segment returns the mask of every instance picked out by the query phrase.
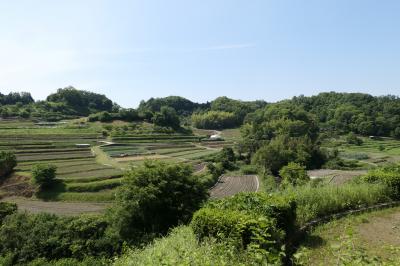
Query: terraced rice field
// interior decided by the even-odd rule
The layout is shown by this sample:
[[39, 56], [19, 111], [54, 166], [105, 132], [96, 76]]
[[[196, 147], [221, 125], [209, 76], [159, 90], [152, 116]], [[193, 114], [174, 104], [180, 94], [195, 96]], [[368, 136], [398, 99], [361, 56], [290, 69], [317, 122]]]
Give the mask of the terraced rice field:
[[236, 194], [240, 192], [254, 192], [258, 191], [259, 185], [258, 176], [254, 175], [230, 176], [226, 175], [222, 175], [219, 179], [217, 183], [210, 191], [210, 198], [221, 198], [231, 196]]
[[[14, 193], [4, 193], [5, 190], [14, 191], [10, 186], [22, 186], [30, 191], [33, 189], [29, 181], [31, 169], [35, 165], [41, 163], [53, 164], [57, 167], [56, 186], [50, 191], [39, 196], [47, 200], [98, 202], [111, 201], [115, 196], [115, 189], [121, 185], [123, 172], [130, 167], [141, 165], [147, 159], [159, 160], [169, 163], [190, 163], [200, 170], [204, 169], [202, 158], [215, 154], [225, 145], [232, 144], [224, 141], [208, 142], [204, 136], [176, 134], [156, 134], [152, 133], [116, 135], [107, 140], [101, 134], [103, 129], [101, 124], [82, 124], [78, 121], [69, 121], [52, 125], [39, 125], [30, 121], [0, 120], [0, 149], [14, 152], [17, 157], [18, 164], [15, 170], [19, 182], [10, 181], [4, 189], [0, 186], [0, 194], [8, 196]], [[90, 147], [79, 148], [76, 144], [89, 144]]]
[[[16, 168], [17, 173], [24, 176], [29, 176], [33, 166], [40, 163], [48, 163], [57, 166], [57, 174], [56, 179], [60, 182], [55, 189], [43, 196], [49, 199], [95, 201], [111, 200], [113, 197], [113, 189], [121, 184], [122, 170], [106, 165], [98, 163], [90, 147], [80, 148], [76, 147], [76, 144], [88, 144], [91, 146], [99, 145], [98, 141], [103, 138], [95, 132], [84, 129], [74, 128], [72, 131], [67, 128], [63, 129], [63, 134], [54, 134], [61, 129], [55, 128], [45, 128], [36, 126], [32, 123], [16, 123], [0, 121], [0, 150], [5, 150], [14, 152], [17, 158], [18, 164]], [[15, 134], [10, 134], [11, 130]], [[25, 182], [29, 183], [29, 179]]]
[[389, 138], [375, 139], [360, 137], [364, 142], [360, 145], [348, 144], [344, 138], [333, 140], [328, 140], [330, 141], [324, 144], [331, 148], [338, 148], [340, 152], [340, 156], [345, 159], [358, 161], [363, 165], [362, 169], [368, 169], [369, 167], [373, 167], [381, 165], [388, 163], [396, 163], [400, 162], [400, 141], [396, 139]]
[[196, 163], [201, 159], [207, 156], [217, 153], [223, 145], [223, 141], [215, 148], [201, 146], [202, 145], [204, 137], [172, 134], [150, 134], [146, 135], [134, 135], [114, 136], [112, 139], [112, 144], [104, 145], [101, 148], [107, 155], [120, 163], [135, 165], [138, 165], [142, 163], [147, 159], [154, 159], [172, 163], [181, 162], [191, 162]]

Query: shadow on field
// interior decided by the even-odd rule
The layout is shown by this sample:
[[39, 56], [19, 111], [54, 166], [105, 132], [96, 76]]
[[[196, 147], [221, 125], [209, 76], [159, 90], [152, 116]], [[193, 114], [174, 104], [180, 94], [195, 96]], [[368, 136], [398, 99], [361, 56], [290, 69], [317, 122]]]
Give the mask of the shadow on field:
[[314, 235], [309, 235], [305, 237], [307, 238], [303, 244], [305, 247], [312, 248], [316, 248], [322, 246], [326, 244], [326, 241], [322, 238], [320, 236]]
[[57, 200], [59, 194], [66, 191], [66, 185], [60, 180], [56, 180], [58, 179], [54, 180], [53, 179], [52, 183], [45, 187], [36, 192], [37, 199], [38, 198], [46, 201]]

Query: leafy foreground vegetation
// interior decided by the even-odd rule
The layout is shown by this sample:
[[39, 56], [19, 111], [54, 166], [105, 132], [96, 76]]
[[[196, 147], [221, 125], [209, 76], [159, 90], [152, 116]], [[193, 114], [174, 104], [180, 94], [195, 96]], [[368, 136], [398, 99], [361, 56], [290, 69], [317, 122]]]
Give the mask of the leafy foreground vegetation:
[[[394, 188], [382, 179], [376, 180], [371, 183], [362, 181], [367, 177], [363, 177], [358, 180], [341, 186], [326, 185], [320, 182], [312, 182], [303, 186], [289, 188], [273, 194], [257, 193], [245, 193], [226, 199], [209, 202], [195, 214], [190, 226], [179, 227], [172, 232], [167, 237], [157, 240], [152, 244], [143, 249], [135, 249], [127, 251], [116, 263], [116, 265], [165, 265], [184, 264], [189, 261], [196, 265], [240, 265], [279, 264], [292, 262], [299, 263], [301, 255], [297, 252], [294, 257], [290, 256], [294, 247], [291, 241], [299, 228], [311, 220], [344, 211], [373, 205], [382, 202], [387, 202], [395, 199], [395, 195], [389, 192]], [[397, 172], [397, 179], [400, 179], [400, 172]], [[205, 251], [210, 256], [203, 256]], [[371, 172], [367, 176], [375, 173]]]
[[[190, 226], [179, 227], [172, 231], [169, 236], [160, 239], [143, 249], [128, 250], [116, 263], [116, 265], [170, 265], [183, 264], [190, 262], [194, 265], [257, 265], [264, 264], [279, 265], [300, 260], [290, 256], [294, 247], [291, 241], [300, 226], [313, 219], [351, 209], [373, 205], [380, 202], [391, 201], [385, 195], [388, 188], [384, 185], [368, 184], [349, 184], [342, 187], [325, 186], [313, 187], [309, 185], [300, 188], [294, 194], [292, 189], [283, 191], [283, 193], [269, 195], [264, 193], [243, 193], [231, 198], [210, 202], [195, 214]], [[316, 193], [318, 196], [310, 196]]]

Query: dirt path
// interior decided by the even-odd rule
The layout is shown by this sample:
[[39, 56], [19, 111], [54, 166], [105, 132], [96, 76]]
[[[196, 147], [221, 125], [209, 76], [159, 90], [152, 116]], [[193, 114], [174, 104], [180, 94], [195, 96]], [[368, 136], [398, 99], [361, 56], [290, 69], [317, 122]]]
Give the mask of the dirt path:
[[26, 211], [30, 213], [39, 213], [44, 212], [53, 214], [70, 216], [77, 215], [84, 213], [101, 213], [111, 204], [107, 203], [102, 203], [80, 202], [48, 202], [36, 200], [28, 198], [14, 197], [10, 197], [8, 198], [4, 198], [0, 201], [16, 203], [18, 206], [19, 211]]

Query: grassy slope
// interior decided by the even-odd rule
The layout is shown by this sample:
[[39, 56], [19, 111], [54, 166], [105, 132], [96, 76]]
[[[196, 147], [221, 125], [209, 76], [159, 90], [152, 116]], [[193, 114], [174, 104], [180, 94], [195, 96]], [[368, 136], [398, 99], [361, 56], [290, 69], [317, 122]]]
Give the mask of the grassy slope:
[[362, 137], [363, 144], [358, 146], [351, 144], [347, 144], [343, 138], [338, 139], [334, 140], [330, 140], [322, 145], [328, 147], [334, 147], [338, 148], [340, 152], [340, 156], [345, 159], [355, 160], [361, 163], [361, 168], [365, 169], [381, 165], [387, 163], [396, 162], [400, 162], [400, 140], [393, 139], [389, 138], [385, 138], [381, 140], [372, 140], [368, 138]]
[[[384, 265], [397, 265], [400, 254], [400, 207], [399, 207], [348, 217], [330, 222], [316, 228], [306, 240], [297, 255], [300, 261], [305, 265], [340, 265], [344, 264], [349, 265], [380, 265], [388, 263]], [[357, 264], [357, 260], [362, 263]]]
[[169, 236], [153, 241], [155, 242], [142, 249], [129, 250], [120, 258], [115, 261], [114, 266], [153, 265], [201, 265], [257, 265], [256, 262], [248, 260], [245, 255], [234, 250], [231, 247], [216, 243], [212, 240], [200, 243], [197, 240], [192, 230], [189, 226], [182, 226], [172, 230]]

